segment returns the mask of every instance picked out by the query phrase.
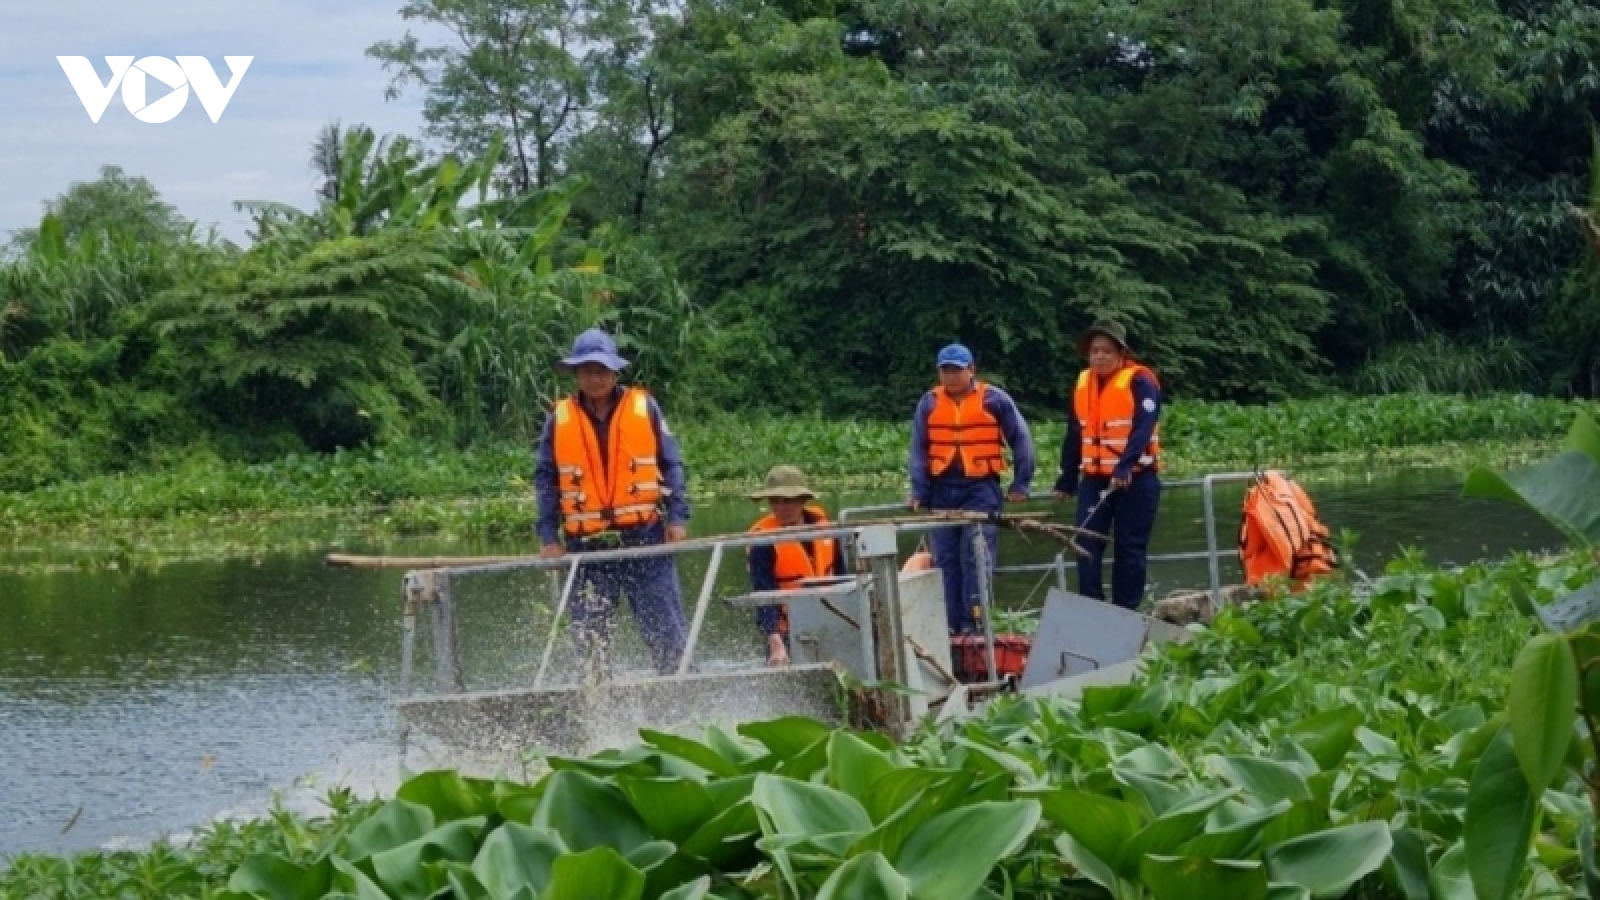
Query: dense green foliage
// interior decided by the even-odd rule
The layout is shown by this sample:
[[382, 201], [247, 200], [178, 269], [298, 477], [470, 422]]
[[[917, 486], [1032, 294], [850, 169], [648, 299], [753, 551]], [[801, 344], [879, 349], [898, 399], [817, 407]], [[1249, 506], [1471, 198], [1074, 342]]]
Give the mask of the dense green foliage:
[[1343, 389], [1367, 392], [1594, 394], [1600, 381], [1600, 260], [1592, 154], [1591, 111], [1600, 95], [1600, 10], [1575, 0], [1449, 0], [1191, 4], [1188, 0], [828, 0], [409, 0], [399, 12], [452, 42], [435, 45], [411, 33], [370, 48], [404, 90], [422, 91], [428, 131], [450, 154], [431, 157], [410, 140], [330, 126], [312, 153], [324, 180], [315, 209], [258, 204], [251, 246], [238, 249], [187, 224], [147, 182], [113, 169], [50, 202], [40, 226], [17, 233], [0, 262], [0, 486], [13, 490], [161, 461], [198, 444], [230, 460], [405, 440], [525, 439], [562, 383], [552, 363], [575, 331], [598, 322], [617, 332], [641, 379], [680, 412], [899, 419], [930, 380], [932, 351], [958, 338], [1031, 410], [1059, 409], [1078, 365], [1072, 339], [1095, 314], [1120, 315], [1174, 397], [1249, 402]]
[[[198, 451], [155, 471], [103, 476], [0, 495], [0, 533], [88, 523], [103, 530], [112, 524], [271, 511], [379, 509], [401, 531], [428, 531], [439, 527], [504, 534], [526, 534], [534, 515], [529, 492], [533, 456], [529, 444], [496, 442], [460, 449], [411, 442], [388, 447], [320, 454], [296, 454], [257, 463], [232, 462]], [[1177, 476], [1257, 466], [1374, 465], [1389, 452], [1412, 464], [1456, 465], [1467, 460], [1501, 464], [1505, 450], [1542, 449], [1543, 439], [1571, 419], [1574, 403], [1520, 396], [1469, 399], [1444, 396], [1394, 396], [1374, 398], [1333, 397], [1249, 407], [1196, 401], [1173, 404], [1166, 413], [1164, 444], [1169, 472]], [[687, 461], [690, 491], [697, 495], [751, 489], [774, 463], [796, 463], [826, 486], [866, 481], [883, 486], [903, 486], [909, 424], [798, 418], [752, 420], [674, 418], [673, 423]], [[1046, 491], [1053, 482], [1064, 425], [1048, 420], [1032, 425], [1040, 461], [1035, 488]], [[0, 484], [26, 488], [28, 482], [13, 479]]]
[[[23, 856], [0, 879], [0, 897], [318, 897], [331, 888], [369, 897], [424, 897], [446, 887], [457, 897], [563, 897], [579, 876], [610, 879], [605, 897], [660, 897], [686, 883], [685, 897], [834, 897], [847, 886], [868, 896], [927, 898], [1016, 897], [1390, 897], [1457, 896], [1492, 854], [1468, 852], [1484, 838], [1470, 831], [1469, 786], [1511, 758], [1498, 740], [1512, 661], [1534, 628], [1515, 598], [1545, 602], [1595, 578], [1593, 561], [1583, 557], [1541, 566], [1525, 560], [1446, 573], [1400, 558], [1368, 592], [1326, 582], [1306, 594], [1225, 614], [1188, 644], [1161, 649], [1134, 685], [1088, 689], [1081, 701], [1013, 700], [949, 731], [928, 730], [896, 748], [880, 738], [790, 718], [707, 732], [703, 740], [646, 732], [640, 745], [584, 759], [551, 758], [553, 773], [530, 785], [482, 782], [439, 771], [414, 778], [384, 805], [353, 806], [343, 797], [333, 820], [212, 827], [188, 847], [58, 858]], [[1560, 779], [1539, 808], [1537, 834], [1519, 881], [1547, 894], [1577, 883], [1576, 835], [1588, 815], [1580, 786]]]
[[[464, 154], [482, 145], [486, 117], [515, 133], [504, 176], [513, 186], [542, 185], [561, 172], [591, 175], [598, 186], [579, 206], [589, 221], [626, 221], [673, 259], [725, 330], [706, 349], [738, 367], [741, 379], [706, 382], [725, 405], [899, 411], [878, 385], [901, 391], [924, 380], [929, 348], [961, 334], [1028, 399], [1056, 400], [1071, 374], [1071, 337], [1095, 311], [1123, 315], [1173, 388], [1185, 395], [1242, 399], [1282, 396], [1328, 378], [1376, 388], [1592, 390], [1593, 335], [1567, 325], [1592, 299], [1592, 282], [1568, 283], [1583, 254], [1581, 230], [1566, 206], [1583, 200], [1600, 43], [1600, 15], [1591, 5], [1560, 0], [1433, 0], [1420, 4], [1193, 4], [1179, 0], [932, 3], [927, 0], [695, 0], [587, 0], [575, 3], [412, 0], [405, 18], [450, 26], [453, 41], [429, 46], [413, 35], [369, 50], [395, 73], [395, 90], [421, 89], [433, 132]], [[1407, 379], [1406, 359], [1436, 363]]]

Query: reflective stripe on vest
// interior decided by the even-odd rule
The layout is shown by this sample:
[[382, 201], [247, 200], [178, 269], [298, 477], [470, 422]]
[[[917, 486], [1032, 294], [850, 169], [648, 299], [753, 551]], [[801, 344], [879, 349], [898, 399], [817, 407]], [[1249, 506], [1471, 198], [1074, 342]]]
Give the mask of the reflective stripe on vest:
[[[1084, 370], [1079, 376], [1074, 394], [1073, 413], [1079, 424], [1082, 442], [1081, 472], [1091, 476], [1110, 476], [1127, 446], [1133, 428], [1136, 400], [1132, 387], [1134, 377], [1142, 373], [1160, 388], [1152, 370], [1137, 364], [1128, 364], [1103, 382], [1089, 370]], [[1150, 441], [1137, 460], [1133, 471], [1158, 470], [1160, 458], [1158, 422]]]
[[629, 388], [620, 398], [608, 424], [606, 464], [602, 466], [599, 439], [592, 421], [575, 398], [563, 398], [554, 409], [553, 445], [558, 474], [563, 529], [569, 536], [586, 537], [614, 528], [629, 528], [656, 522], [661, 491], [656, 435], [650, 419], [648, 394], [640, 388]]
[[941, 386], [933, 389], [934, 404], [927, 421], [928, 462], [930, 475], [937, 477], [948, 471], [959, 453], [964, 474], [969, 477], [984, 477], [998, 475], [1007, 469], [1003, 453], [1003, 437], [999, 422], [984, 406], [988, 386], [982, 382], [975, 382], [974, 387], [957, 402]]
[[[810, 541], [815, 558], [806, 552], [804, 540], [774, 544], [775, 558], [774, 574], [779, 590], [795, 590], [803, 579], [834, 574], [837, 549], [836, 541], [831, 538], [821, 538]], [[749, 530], [750, 534], [783, 529], [774, 515], [769, 514], [759, 519]], [[806, 525], [828, 524], [826, 513], [819, 505], [807, 505], [805, 520]], [[789, 630], [787, 606], [779, 605], [779, 633], [787, 634]]]

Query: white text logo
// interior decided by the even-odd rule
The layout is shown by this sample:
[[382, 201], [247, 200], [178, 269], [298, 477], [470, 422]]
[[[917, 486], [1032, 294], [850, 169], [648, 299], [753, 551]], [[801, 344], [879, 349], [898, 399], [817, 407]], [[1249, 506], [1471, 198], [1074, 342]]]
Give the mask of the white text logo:
[[[186, 104], [192, 87], [213, 123], [218, 121], [252, 61], [252, 56], [223, 56], [231, 74], [230, 82], [223, 86], [207, 58], [200, 56], [178, 56], [175, 61], [161, 56], [149, 56], [136, 60], [131, 56], [105, 56], [111, 75], [110, 81], [103, 84], [88, 58], [81, 56], [57, 56], [58, 60], [92, 121], [97, 123], [120, 85], [124, 104], [139, 121], [155, 124], [168, 122], [179, 114]], [[148, 87], [151, 79], [171, 90], [150, 102]]]

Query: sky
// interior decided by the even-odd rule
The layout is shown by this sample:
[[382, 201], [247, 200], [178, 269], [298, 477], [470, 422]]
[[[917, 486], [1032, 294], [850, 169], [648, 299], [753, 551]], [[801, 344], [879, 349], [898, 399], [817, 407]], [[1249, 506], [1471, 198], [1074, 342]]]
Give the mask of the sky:
[[[38, 224], [44, 201], [64, 193], [72, 183], [95, 179], [108, 163], [149, 179], [179, 212], [243, 244], [250, 220], [232, 207], [238, 200], [270, 200], [310, 208], [316, 183], [310, 164], [310, 146], [325, 123], [367, 124], [380, 133], [421, 133], [421, 93], [413, 86], [397, 101], [384, 99], [390, 76], [363, 51], [374, 42], [401, 38], [411, 26], [397, 15], [402, 0], [0, 0], [0, 244], [6, 232]], [[56, 56], [88, 56], [103, 84], [110, 76], [104, 56], [205, 56], [224, 85], [232, 77], [223, 56], [255, 57], [218, 122], [213, 124], [193, 90], [181, 113], [165, 124], [148, 124], [133, 117], [118, 90], [96, 125], [77, 95]], [[146, 102], [155, 103], [168, 89], [149, 78]]]

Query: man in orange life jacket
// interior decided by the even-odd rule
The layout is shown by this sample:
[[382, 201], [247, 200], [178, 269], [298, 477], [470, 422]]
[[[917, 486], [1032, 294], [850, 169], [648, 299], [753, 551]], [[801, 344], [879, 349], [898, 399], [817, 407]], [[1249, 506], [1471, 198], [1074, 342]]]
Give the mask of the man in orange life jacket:
[[[577, 336], [571, 355], [561, 360], [561, 367], [575, 375], [577, 394], [559, 400], [544, 426], [537, 450], [533, 481], [538, 505], [537, 529], [543, 558], [556, 558], [568, 553], [676, 542], [685, 539], [690, 511], [684, 490], [684, 469], [677, 443], [654, 400], [641, 387], [620, 388], [617, 373], [629, 364], [618, 355], [614, 341], [600, 329], [590, 329]], [[675, 560], [667, 556], [582, 565], [570, 602], [574, 634], [584, 657], [609, 666], [609, 647], [618, 600], [625, 594], [659, 673], [676, 672], [687, 638]], [[665, 504], [665, 524], [659, 507]]]
[[[1034, 472], [1034, 454], [1030, 431], [1015, 403], [1004, 391], [976, 379], [973, 355], [964, 345], [952, 344], [941, 350], [937, 358], [940, 385], [924, 395], [914, 411], [909, 466], [912, 509], [959, 510], [998, 513], [1002, 507], [1001, 476], [1007, 469], [1002, 447], [1010, 446], [1016, 469], [1007, 497], [1013, 502], [1025, 501]], [[930, 536], [935, 563], [943, 573], [948, 626], [953, 635], [975, 632], [980, 580], [973, 547], [975, 533], [983, 534], [990, 569], [995, 564], [998, 526], [991, 525], [938, 528]]]
[[[1089, 362], [1077, 381], [1061, 453], [1060, 474], [1053, 491], [1057, 500], [1077, 495], [1077, 526], [1112, 537], [1113, 546], [1112, 599], [1117, 606], [1136, 609], [1145, 591], [1149, 539], [1160, 503], [1159, 438], [1160, 385], [1152, 371], [1133, 360], [1122, 324], [1100, 319], [1079, 337], [1078, 350]], [[1104, 600], [1101, 573], [1105, 542], [1084, 537], [1080, 542], [1089, 555], [1077, 558], [1080, 595]]]
[[[834, 538], [813, 538], [750, 548], [747, 558], [752, 591], [795, 590], [805, 578], [845, 575], [844, 558]], [[749, 495], [754, 501], [766, 500], [769, 511], [748, 530], [756, 533], [798, 526], [827, 524], [829, 520], [824, 510], [814, 503], [815, 495], [807, 486], [804, 473], [795, 466], [779, 465], [768, 471], [763, 489]], [[789, 664], [788, 621], [786, 606], [774, 605], [757, 608], [757, 623], [766, 640], [769, 667]]]

